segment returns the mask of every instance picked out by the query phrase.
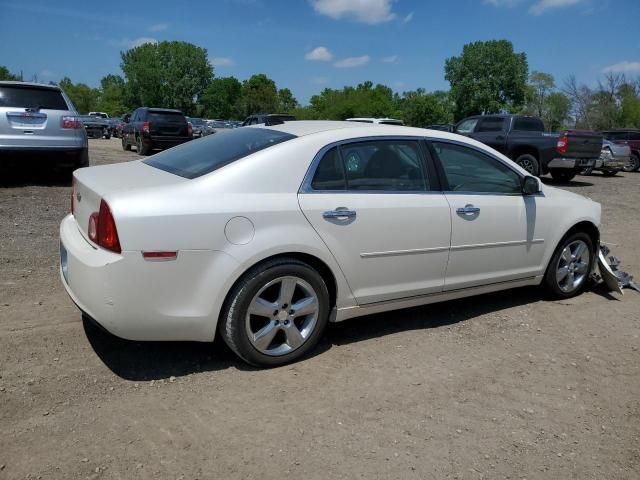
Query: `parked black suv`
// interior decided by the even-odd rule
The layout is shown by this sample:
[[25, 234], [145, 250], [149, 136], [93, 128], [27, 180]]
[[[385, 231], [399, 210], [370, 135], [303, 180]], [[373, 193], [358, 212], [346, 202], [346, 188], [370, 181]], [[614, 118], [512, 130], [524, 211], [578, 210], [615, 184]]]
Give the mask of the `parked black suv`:
[[242, 124], [242, 126], [255, 125], [260, 124], [264, 124], [267, 126], [272, 125], [276, 125], [281, 124], [287, 121], [295, 121], [296, 117], [292, 115], [286, 114], [256, 114], [250, 116], [246, 118]]
[[136, 146], [139, 155], [149, 155], [153, 149], [165, 149], [183, 143], [192, 139], [191, 125], [187, 121], [183, 113], [179, 110], [159, 108], [142, 107], [135, 110], [122, 128], [122, 146], [124, 150], [131, 150], [132, 145]]

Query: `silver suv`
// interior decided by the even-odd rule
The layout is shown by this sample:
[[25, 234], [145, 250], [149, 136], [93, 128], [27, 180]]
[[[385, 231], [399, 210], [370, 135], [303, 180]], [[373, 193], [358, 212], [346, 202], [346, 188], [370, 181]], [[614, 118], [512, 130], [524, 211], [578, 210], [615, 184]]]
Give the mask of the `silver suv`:
[[28, 156], [39, 159], [46, 157], [59, 166], [77, 168], [89, 165], [87, 135], [73, 103], [58, 86], [9, 81], [0, 81], [0, 162], [4, 160], [19, 160]]

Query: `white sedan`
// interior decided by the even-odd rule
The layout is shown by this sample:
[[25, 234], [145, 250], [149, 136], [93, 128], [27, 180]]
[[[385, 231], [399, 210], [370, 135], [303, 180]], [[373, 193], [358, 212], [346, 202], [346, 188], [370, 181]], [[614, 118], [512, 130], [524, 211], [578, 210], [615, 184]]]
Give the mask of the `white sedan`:
[[523, 286], [543, 284], [555, 297], [572, 297], [584, 289], [593, 266], [599, 238], [601, 205], [583, 197], [543, 184], [501, 154], [472, 139], [440, 131], [349, 122], [299, 121], [273, 126], [234, 129], [181, 145], [143, 160], [75, 170], [71, 213], [62, 222], [60, 232], [61, 277], [66, 290], [84, 314], [113, 334], [130, 340], [184, 340], [212, 342], [217, 332], [240, 357], [253, 365], [276, 366], [298, 359], [316, 345], [328, 322], [370, 314]]

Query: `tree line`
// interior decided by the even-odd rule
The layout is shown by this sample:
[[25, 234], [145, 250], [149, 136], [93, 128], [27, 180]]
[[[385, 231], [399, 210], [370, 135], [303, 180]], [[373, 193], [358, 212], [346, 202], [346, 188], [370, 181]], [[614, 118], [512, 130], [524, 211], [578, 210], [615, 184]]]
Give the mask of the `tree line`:
[[[408, 125], [424, 127], [433, 124], [451, 123], [470, 115], [507, 112], [541, 116], [549, 132], [571, 127], [601, 130], [616, 127], [640, 127], [640, 79], [631, 79], [619, 74], [608, 73], [593, 87], [580, 83], [571, 75], [559, 87], [551, 74], [537, 71], [530, 72], [526, 54], [514, 51], [512, 43], [506, 40], [476, 41], [465, 45], [460, 55], [445, 59], [444, 76], [451, 86], [449, 90], [428, 92], [423, 88], [397, 93], [385, 85], [366, 82], [337, 89], [326, 88], [311, 98], [308, 105], [301, 106], [288, 88], [279, 88], [266, 74], [256, 74], [243, 81], [233, 77], [217, 77], [204, 49], [186, 42], [168, 41], [149, 43], [121, 52], [121, 75], [111, 74], [102, 78], [99, 87], [93, 88], [65, 77], [59, 83], [81, 113], [103, 111], [115, 116], [145, 105], [180, 109], [188, 115], [210, 118], [239, 119], [258, 112], [288, 112], [302, 119], [319, 119], [342, 120], [356, 116], [401, 118]], [[0, 65], [0, 80], [22, 79]]]

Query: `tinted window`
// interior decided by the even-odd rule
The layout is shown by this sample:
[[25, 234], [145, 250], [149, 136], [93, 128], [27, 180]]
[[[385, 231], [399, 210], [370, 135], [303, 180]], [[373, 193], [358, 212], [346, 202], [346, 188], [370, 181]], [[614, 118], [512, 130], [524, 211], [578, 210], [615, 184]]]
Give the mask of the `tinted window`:
[[535, 118], [517, 117], [514, 122], [513, 130], [522, 131], [529, 131], [544, 132], [544, 126], [543, 122], [539, 119]]
[[626, 132], [604, 132], [603, 135], [605, 139], [612, 141], [620, 141], [627, 140], [629, 136], [630, 135]]
[[333, 147], [325, 154], [319, 163], [314, 175], [311, 186], [314, 190], [344, 190], [346, 186], [343, 167], [337, 147]]
[[217, 133], [198, 141], [188, 142], [157, 154], [145, 161], [149, 165], [186, 178], [195, 178], [213, 171], [219, 168], [251, 154], [296, 137], [290, 134], [266, 129], [252, 128], [241, 128]]
[[477, 130], [479, 132], [485, 132], [504, 131], [504, 117], [489, 117], [481, 120], [479, 127]]
[[391, 141], [375, 141], [352, 143], [341, 146], [340, 152], [346, 174], [348, 190], [418, 191], [423, 191], [427, 189], [418, 143], [414, 141], [389, 140]]
[[639, 141], [640, 139], [640, 132], [629, 132], [628, 135], [628, 140], [635, 141]]
[[60, 91], [46, 88], [15, 86], [4, 85], [0, 87], [0, 107], [37, 108], [55, 110], [69, 110], [69, 109]]
[[392, 125], [403, 126], [404, 124], [402, 121], [386, 120], [382, 121], [380, 121], [379, 124]]
[[520, 178], [518, 174], [497, 160], [470, 148], [452, 144], [434, 142], [433, 145], [444, 169], [449, 186], [448, 191], [503, 193], [521, 193]]
[[149, 110], [147, 117], [147, 121], [151, 122], [156, 121], [160, 121], [166, 123], [185, 123], [186, 120], [183, 114], [178, 112], [165, 112]]
[[456, 131], [460, 133], [472, 133], [478, 121], [477, 117], [472, 119], [464, 120], [456, 127]]

